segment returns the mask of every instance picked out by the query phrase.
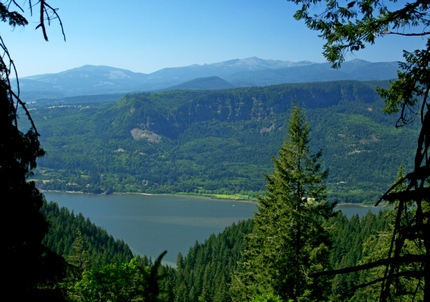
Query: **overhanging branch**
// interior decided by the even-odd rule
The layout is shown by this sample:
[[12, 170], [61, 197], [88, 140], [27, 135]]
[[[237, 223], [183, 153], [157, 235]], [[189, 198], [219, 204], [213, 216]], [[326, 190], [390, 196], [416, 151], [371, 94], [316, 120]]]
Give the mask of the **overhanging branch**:
[[407, 33], [391, 32], [384, 32], [381, 34], [386, 35], [394, 35], [407, 36], [411, 37], [416, 36], [423, 36], [430, 35], [430, 32], [414, 33]]

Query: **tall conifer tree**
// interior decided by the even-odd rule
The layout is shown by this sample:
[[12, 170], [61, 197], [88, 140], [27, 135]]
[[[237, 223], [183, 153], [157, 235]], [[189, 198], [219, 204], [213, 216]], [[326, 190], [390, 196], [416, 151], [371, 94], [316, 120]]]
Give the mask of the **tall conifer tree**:
[[231, 292], [234, 301], [248, 301], [262, 294], [273, 294], [281, 296], [285, 300], [323, 300], [329, 287], [326, 279], [321, 278], [317, 280], [311, 279], [310, 274], [327, 268], [330, 243], [329, 234], [323, 226], [323, 220], [335, 214], [333, 210], [335, 205], [326, 203], [326, 186], [323, 182], [329, 173], [322, 169], [319, 161], [322, 153], [311, 154], [309, 147], [309, 136], [310, 128], [301, 109], [294, 103], [288, 126], [288, 137], [284, 141], [277, 158], [273, 157], [274, 167], [273, 174], [265, 175], [267, 182], [267, 187], [265, 195], [258, 198], [258, 211], [254, 216], [255, 225], [251, 234], [246, 237], [247, 244], [243, 252], [243, 262], [239, 263], [239, 268], [232, 278]]

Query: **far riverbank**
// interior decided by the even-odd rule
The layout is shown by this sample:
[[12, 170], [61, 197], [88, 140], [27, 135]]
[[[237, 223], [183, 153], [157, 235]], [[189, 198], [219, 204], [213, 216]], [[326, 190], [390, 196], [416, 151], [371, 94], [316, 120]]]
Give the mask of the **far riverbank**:
[[[41, 190], [42, 193], [55, 193], [78, 194], [85, 194], [98, 196], [121, 195], [131, 195], [154, 196], [158, 195], [163, 196], [181, 196], [201, 198], [205, 198], [217, 200], [227, 200], [239, 202], [247, 202], [256, 203], [258, 202], [257, 198], [253, 198], [248, 195], [238, 194], [195, 194], [187, 192], [169, 193], [153, 193], [131, 192], [114, 192], [107, 194], [103, 193], [101, 194], [87, 193], [80, 191], [69, 191], [47, 190]], [[383, 208], [386, 206], [383, 204], [379, 205], [381, 206], [375, 207], [374, 205], [365, 203], [338, 203], [337, 206], [360, 206], [368, 208]]]

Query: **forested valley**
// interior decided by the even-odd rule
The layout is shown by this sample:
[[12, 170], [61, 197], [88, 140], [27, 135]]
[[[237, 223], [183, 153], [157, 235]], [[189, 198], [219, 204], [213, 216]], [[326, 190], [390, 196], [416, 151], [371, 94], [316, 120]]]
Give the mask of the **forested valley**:
[[[54, 202], [45, 203], [42, 212], [50, 223], [50, 230], [43, 242], [48, 248], [62, 256], [73, 266], [73, 274], [57, 284], [56, 288], [64, 293], [69, 301], [96, 301], [95, 294], [103, 301], [231, 301], [230, 288], [232, 274], [237, 267], [237, 263], [242, 260], [241, 252], [244, 244], [244, 236], [250, 233], [253, 227], [253, 219], [243, 221], [226, 228], [222, 233], [212, 235], [204, 242], [196, 242], [185, 255], [178, 254], [176, 268], [161, 264], [156, 266], [158, 290], [157, 300], [143, 300], [143, 284], [148, 277], [136, 268], [141, 267], [147, 271], [154, 267], [155, 259], [149, 259], [145, 256], [133, 255], [126, 243], [114, 239], [101, 228], [96, 226], [80, 214], [70, 213], [66, 208], [59, 208]], [[376, 215], [369, 213], [361, 218], [356, 215], [349, 219], [340, 213], [326, 222], [333, 239], [333, 243], [329, 260], [331, 268], [349, 267], [365, 261], [379, 252], [378, 243], [389, 230], [389, 222], [393, 214], [388, 210]], [[336, 276], [330, 287], [333, 301], [363, 301], [364, 294], [371, 301], [377, 293], [378, 288], [364, 290], [355, 288], [368, 279], [372, 272], [361, 273], [356, 272], [348, 274]]]
[[310, 136], [312, 150], [323, 149], [323, 163], [330, 171], [328, 178], [329, 199], [341, 202], [373, 203], [391, 182], [398, 166], [411, 167], [414, 141], [419, 127], [394, 128], [395, 118], [382, 113], [383, 104], [375, 91], [375, 85], [385, 86], [386, 82], [339, 81], [333, 82], [277, 85], [273, 86], [212, 91], [176, 91], [130, 94], [116, 100], [106, 96], [91, 96], [50, 101], [52, 105], [44, 106], [43, 100], [30, 105], [31, 113], [41, 135], [41, 141], [47, 154], [38, 160], [38, 169], [33, 177], [39, 188], [46, 190], [77, 191], [100, 194], [118, 192], [179, 193], [255, 199], [257, 194], [264, 191], [265, 185], [263, 173], [269, 173], [274, 169], [270, 158], [276, 154], [286, 134], [286, 121], [294, 99], [304, 109], [312, 129]]

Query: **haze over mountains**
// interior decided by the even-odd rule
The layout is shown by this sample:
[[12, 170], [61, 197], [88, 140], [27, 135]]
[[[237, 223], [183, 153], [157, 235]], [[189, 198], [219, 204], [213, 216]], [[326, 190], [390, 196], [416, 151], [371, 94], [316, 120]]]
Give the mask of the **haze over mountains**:
[[398, 62], [385, 62], [373, 63], [357, 59], [344, 63], [341, 69], [332, 69], [330, 63], [315, 63], [307, 61], [295, 62], [272, 60], [268, 60], [252, 57], [253, 58], [231, 60], [214, 64], [194, 65], [184, 67], [166, 68], [149, 74], [137, 73], [128, 70], [106, 66], [98, 66], [88, 65], [54, 74], [37, 75], [20, 79], [20, 86], [23, 99], [29, 101], [46, 98], [58, 98], [85, 95], [105, 94], [165, 90], [201, 90], [228, 89], [236, 87], [245, 87], [264, 86], [285, 83], [316, 82], [340, 80], [356, 80], [363, 81], [386, 80], [395, 78], [398, 67]]

